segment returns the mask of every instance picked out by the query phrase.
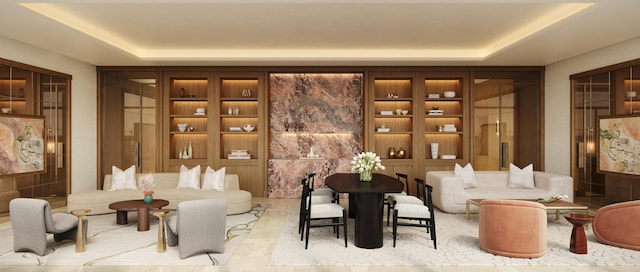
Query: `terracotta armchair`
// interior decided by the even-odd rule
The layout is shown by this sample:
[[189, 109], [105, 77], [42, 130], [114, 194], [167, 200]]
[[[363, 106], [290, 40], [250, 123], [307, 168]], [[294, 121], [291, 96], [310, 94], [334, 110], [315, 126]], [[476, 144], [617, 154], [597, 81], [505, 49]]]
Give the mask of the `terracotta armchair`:
[[479, 239], [480, 247], [487, 252], [508, 257], [525, 258], [534, 258], [542, 256], [545, 254], [547, 243], [547, 214], [544, 205], [533, 201], [511, 200], [490, 200], [481, 200], [479, 208]]
[[640, 250], [640, 233], [636, 230], [640, 224], [640, 200], [636, 200], [608, 205], [601, 208], [596, 211], [592, 225], [593, 231], [596, 239], [602, 243], [627, 249]]

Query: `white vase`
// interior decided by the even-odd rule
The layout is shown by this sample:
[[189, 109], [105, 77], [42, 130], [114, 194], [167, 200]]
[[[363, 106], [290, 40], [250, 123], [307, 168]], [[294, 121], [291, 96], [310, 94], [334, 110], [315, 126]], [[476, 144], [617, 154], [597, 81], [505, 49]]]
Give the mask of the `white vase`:
[[437, 159], [438, 157], [438, 150], [439, 144], [437, 143], [431, 143], [431, 151], [432, 159]]
[[191, 159], [193, 154], [192, 152], [193, 152], [192, 146], [191, 142], [189, 142], [188, 151], [188, 158]]
[[178, 154], [178, 158], [181, 159], [183, 158], [183, 152], [181, 147]]
[[232, 107], [229, 107], [228, 110], [228, 114], [231, 115], [233, 114], [233, 110]]

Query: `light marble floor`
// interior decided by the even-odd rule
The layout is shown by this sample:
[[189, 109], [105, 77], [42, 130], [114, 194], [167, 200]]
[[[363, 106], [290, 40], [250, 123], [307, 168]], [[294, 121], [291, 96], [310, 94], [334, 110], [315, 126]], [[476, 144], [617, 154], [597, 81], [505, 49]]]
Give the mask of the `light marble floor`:
[[184, 271], [210, 271], [219, 272], [231, 271], [290, 272], [323, 271], [332, 272], [357, 272], [412, 271], [455, 272], [468, 271], [491, 272], [496, 271], [519, 272], [551, 271], [574, 272], [607, 271], [639, 271], [639, 267], [623, 267], [617, 266], [613, 267], [563, 266], [542, 266], [538, 267], [528, 266], [414, 266], [410, 264], [404, 266], [269, 266], [269, 260], [282, 225], [291, 208], [299, 200], [291, 199], [277, 199], [255, 198], [253, 203], [260, 203], [270, 206], [235, 252], [226, 265], [220, 267], [200, 266], [95, 266], [87, 267], [77, 266], [17, 267], [0, 267], [0, 272], [9, 271], [109, 271], [163, 272]]

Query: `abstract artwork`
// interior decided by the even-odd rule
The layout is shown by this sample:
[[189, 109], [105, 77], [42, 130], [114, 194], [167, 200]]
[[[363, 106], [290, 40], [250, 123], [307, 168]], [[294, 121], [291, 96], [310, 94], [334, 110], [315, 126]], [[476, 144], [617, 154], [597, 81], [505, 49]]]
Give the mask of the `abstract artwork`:
[[9, 116], [0, 116], [0, 176], [41, 173], [45, 172], [44, 161], [44, 153], [45, 149], [44, 136], [44, 117], [38, 116], [28, 116], [13, 115]]
[[607, 116], [599, 118], [598, 171], [603, 172], [625, 174], [640, 175], [640, 115], [624, 115], [619, 116]]

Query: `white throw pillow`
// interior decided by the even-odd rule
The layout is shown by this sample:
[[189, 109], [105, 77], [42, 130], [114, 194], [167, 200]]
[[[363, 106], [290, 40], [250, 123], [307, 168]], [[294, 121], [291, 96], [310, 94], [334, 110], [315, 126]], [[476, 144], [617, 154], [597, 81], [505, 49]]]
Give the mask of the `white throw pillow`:
[[177, 188], [183, 188], [200, 189], [200, 176], [201, 172], [200, 169], [200, 165], [194, 167], [190, 170], [185, 166], [181, 164], [179, 179], [178, 183]]
[[124, 170], [124, 171], [115, 166], [112, 166], [112, 174], [111, 187], [109, 191], [137, 189], [136, 176], [135, 178], [136, 171], [135, 165], [131, 165], [128, 169]]
[[534, 180], [533, 175], [533, 166], [534, 165], [530, 164], [522, 169], [521, 169], [514, 165], [510, 163], [510, 173], [508, 187], [513, 188], [522, 188], [531, 189], [535, 188]]
[[454, 169], [454, 173], [456, 176], [460, 176], [463, 178], [465, 189], [468, 188], [472, 188], [477, 187], [477, 182], [474, 171], [474, 170], [469, 162], [465, 167], [463, 167], [456, 163]]
[[203, 183], [202, 186], [202, 190], [211, 190], [224, 191], [225, 185], [225, 166], [216, 171], [211, 168], [208, 165], [206, 170], [205, 170]]

